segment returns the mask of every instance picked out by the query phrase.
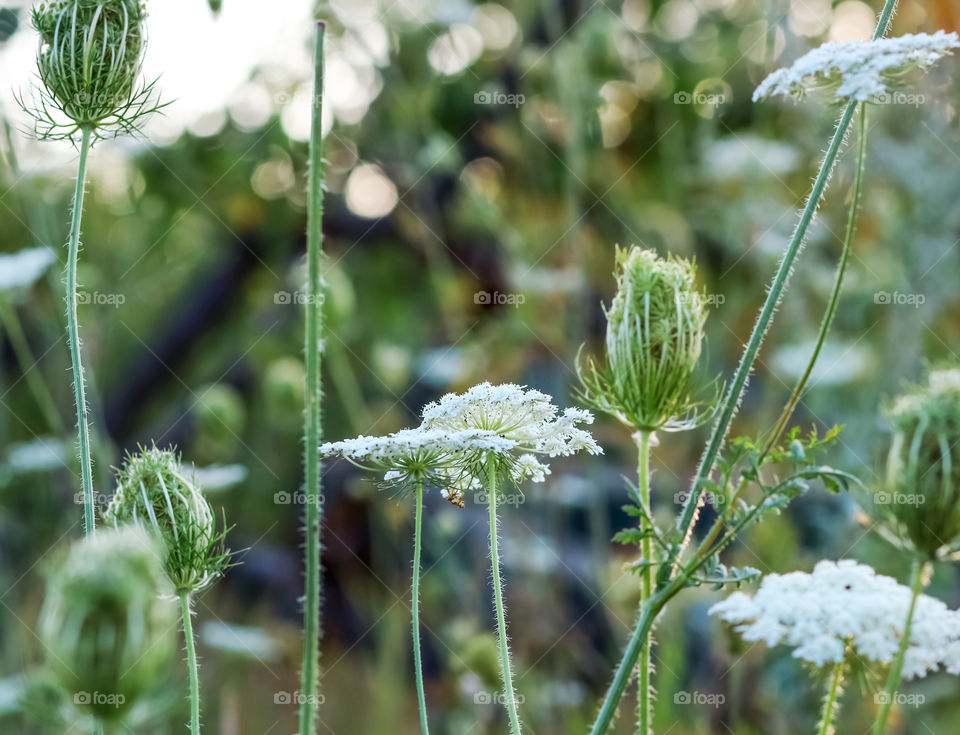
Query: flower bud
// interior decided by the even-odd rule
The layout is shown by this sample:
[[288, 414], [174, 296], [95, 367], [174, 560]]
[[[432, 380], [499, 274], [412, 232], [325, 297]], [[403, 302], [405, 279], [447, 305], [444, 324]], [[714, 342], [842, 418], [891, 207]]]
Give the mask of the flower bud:
[[105, 520], [115, 526], [128, 523], [136, 523], [158, 534], [164, 548], [164, 567], [178, 594], [195, 592], [209, 585], [225, 568], [228, 555], [221, 548], [223, 533], [217, 533], [214, 514], [199, 487], [187, 474], [173, 450], [161, 450], [154, 446], [129, 457], [118, 473], [118, 483], [113, 497], [104, 514]]
[[51, 575], [40, 619], [39, 633], [48, 653], [49, 665], [54, 675], [78, 706], [88, 709], [99, 719], [108, 720], [120, 718], [143, 694], [156, 685], [175, 645], [175, 610], [153, 540], [140, 529], [126, 528], [121, 530], [107, 529], [73, 545], [64, 563]]
[[[115, 127], [121, 132], [131, 130], [138, 116], [146, 112], [150, 96], [150, 86], [138, 85], [145, 47], [145, 4], [140, 0], [45, 0], [33, 10], [33, 23], [40, 36], [37, 60], [42, 85], [40, 105], [35, 114], [41, 133], [50, 133], [59, 128], [68, 130], [67, 137], [78, 129], [96, 130], [102, 127]], [[74, 124], [64, 125], [53, 121], [50, 114], [51, 107], [61, 111]]]
[[695, 284], [695, 268], [691, 262], [677, 257], [661, 258], [653, 251], [634, 247], [627, 249], [617, 248], [616, 265], [617, 291], [606, 313], [607, 321], [604, 364], [600, 367], [591, 359], [579, 372], [585, 399], [597, 409], [614, 415], [632, 429], [641, 431], [678, 430], [691, 426], [697, 406], [692, 397], [694, 371], [700, 356], [707, 310], [705, 295]]
[[960, 369], [932, 370], [925, 385], [916, 387], [896, 399], [887, 414], [894, 431], [887, 462], [885, 503], [877, 503], [888, 514], [900, 536], [924, 556], [934, 557], [939, 551], [960, 541]]

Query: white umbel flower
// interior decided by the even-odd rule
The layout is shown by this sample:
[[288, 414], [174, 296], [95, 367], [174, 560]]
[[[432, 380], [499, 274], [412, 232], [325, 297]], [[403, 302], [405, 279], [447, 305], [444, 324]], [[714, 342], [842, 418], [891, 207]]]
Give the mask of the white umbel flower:
[[0, 291], [5, 291], [9, 289], [24, 288], [30, 286], [39, 279], [56, 259], [54, 251], [46, 247], [36, 247], [22, 250], [15, 253], [8, 253], [0, 254]]
[[[890, 577], [879, 575], [870, 567], [851, 560], [818, 562], [812, 573], [797, 572], [767, 575], [754, 597], [739, 591], [711, 607], [709, 613], [735, 625], [746, 641], [762, 641], [771, 646], [782, 644], [794, 647], [793, 656], [821, 667], [846, 660], [849, 649], [859, 657], [888, 665], [896, 655], [911, 599], [911, 590]], [[943, 602], [922, 594], [918, 599], [912, 623], [910, 644], [906, 652], [903, 675], [906, 679], [921, 677], [942, 666], [952, 673], [960, 673], [960, 613], [949, 609]]]
[[876, 101], [894, 90], [897, 81], [908, 71], [914, 68], [925, 69], [960, 45], [957, 34], [941, 31], [931, 34], [909, 34], [896, 38], [861, 41], [832, 42], [824, 44], [801, 57], [791, 66], [777, 70], [764, 79], [754, 92], [753, 101], [776, 95], [801, 99], [808, 91], [827, 90], [835, 99], [853, 99], [861, 102]]

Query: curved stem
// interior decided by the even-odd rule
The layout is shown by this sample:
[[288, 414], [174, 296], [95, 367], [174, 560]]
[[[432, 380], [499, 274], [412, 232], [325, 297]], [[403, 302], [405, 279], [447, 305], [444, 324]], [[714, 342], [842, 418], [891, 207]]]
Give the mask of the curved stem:
[[510, 721], [511, 735], [521, 735], [522, 729], [518, 714], [516, 698], [513, 684], [509, 646], [507, 637], [504, 607], [502, 596], [502, 588], [499, 556], [496, 506], [498, 489], [498, 462], [492, 455], [488, 460], [489, 473], [488, 486], [491, 561], [495, 608], [497, 620], [501, 673], [503, 681], [505, 702]]
[[927, 564], [916, 558], [912, 563], [911, 576], [911, 600], [896, 656], [892, 662], [885, 688], [883, 693], [880, 697], [880, 708], [873, 726], [873, 735], [884, 735], [887, 731], [887, 722], [896, 693], [900, 686], [905, 655], [909, 644], [913, 618], [917, 600], [925, 585], [926, 571]]
[[199, 673], [192, 627], [190, 593], [180, 593], [181, 612], [187, 655], [189, 673], [191, 714], [191, 725], [190, 729], [191, 735], [198, 735], [200, 731], [200, 706], [199, 683]]
[[81, 346], [77, 310], [77, 266], [80, 243], [80, 233], [83, 208], [86, 164], [92, 138], [91, 130], [83, 128], [80, 146], [78, 169], [68, 247], [68, 259], [66, 276], [67, 327], [77, 418], [77, 425], [81, 470], [81, 479], [84, 503], [84, 524], [86, 534], [93, 534], [95, 527], [95, 520], [92, 478], [92, 467], [83, 368], [81, 358]]
[[[653, 706], [651, 684], [651, 637], [648, 632], [643, 641], [638, 665], [638, 705], [637, 734], [647, 735], [651, 732]], [[650, 432], [640, 430], [638, 438], [638, 484], [641, 501], [645, 509], [645, 514], [641, 521], [641, 531], [650, 532], [650, 520], [646, 518], [646, 513], [652, 513], [651, 506], [649, 467], [650, 445]], [[641, 554], [647, 565], [643, 571], [641, 582], [642, 602], [646, 602], [653, 593], [655, 581], [655, 568], [651, 563], [653, 559], [653, 539], [648, 535], [641, 540]]]
[[423, 680], [421, 653], [419, 611], [419, 585], [421, 570], [421, 531], [423, 500], [423, 491], [422, 480], [418, 480], [416, 484], [416, 505], [414, 547], [413, 574], [411, 591], [412, 595], [412, 631], [416, 681], [421, 731], [422, 735], [427, 735], [429, 731], [427, 717]]
[[[677, 524], [681, 539], [671, 548], [670, 561], [674, 562], [688, 542], [697, 518], [704, 482], [712, 471], [732, 421], [737, 411], [760, 348], [786, 286], [795, 261], [801, 250], [810, 224], [822, 198], [858, 102], [851, 98], [847, 103], [837, 125], [799, 220], [771, 284], [740, 362], [725, 395], [702, 457], [687, 500]], [[885, 34], [897, 0], [886, 0], [874, 36], [875, 40]]]
[[325, 24], [321, 21], [317, 25], [315, 48], [315, 79], [312, 123], [309, 154], [309, 171], [307, 252], [309, 292], [305, 307], [305, 366], [306, 380], [304, 420], [305, 510], [305, 592], [299, 723], [300, 735], [315, 735], [319, 684], [321, 521], [320, 459], [317, 453], [321, 437], [321, 364], [322, 297], [320, 283], [320, 262], [322, 255], [323, 165], [323, 145], [321, 124], [324, 69], [324, 42]]
[[842, 681], [845, 662], [841, 660], [834, 665], [830, 679], [830, 685], [822, 706], [820, 724], [818, 730], [817, 735], [834, 735], [833, 718], [836, 713], [839, 695], [842, 693]]
[[804, 391], [821, 352], [827, 334], [831, 328], [836, 313], [857, 220], [862, 190], [862, 182], [866, 153], [867, 130], [866, 125], [866, 103], [860, 104], [859, 142], [851, 205], [849, 211], [845, 234], [835, 276], [833, 287], [827, 308], [822, 318], [816, 343], [805, 370], [797, 382], [773, 429], [764, 444], [764, 455], [774, 447], [782, 435]]

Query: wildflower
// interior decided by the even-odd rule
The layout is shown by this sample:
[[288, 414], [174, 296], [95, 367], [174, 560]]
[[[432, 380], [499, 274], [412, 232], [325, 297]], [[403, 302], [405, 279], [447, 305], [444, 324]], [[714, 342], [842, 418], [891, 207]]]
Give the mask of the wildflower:
[[145, 693], [155, 686], [173, 649], [174, 611], [153, 540], [136, 528], [102, 531], [72, 546], [64, 563], [51, 575], [40, 619], [39, 631], [49, 655], [49, 665], [63, 688], [73, 694], [74, 702], [88, 708], [100, 719], [113, 719], [121, 716]]
[[923, 556], [932, 557], [960, 541], [960, 380], [960, 368], [930, 371], [927, 385], [915, 387], [895, 400], [887, 414], [894, 432], [888, 455], [884, 493], [874, 495], [874, 507], [884, 513], [898, 535]]
[[165, 569], [178, 594], [201, 591], [220, 576], [228, 564], [229, 554], [222, 549], [223, 532], [217, 533], [214, 514], [198, 485], [187, 476], [173, 450], [161, 450], [154, 446], [129, 456], [124, 466], [119, 470], [116, 490], [104, 514], [105, 520], [115, 526], [126, 523], [136, 523], [159, 534], [165, 551]]
[[158, 108], [153, 101], [153, 85], [139, 82], [145, 47], [146, 5], [140, 0], [46, 0], [33, 9], [33, 23], [40, 36], [37, 60], [42, 89], [36, 91], [36, 107], [29, 111], [35, 118], [38, 136], [45, 138], [72, 138], [77, 131], [88, 130], [100, 138], [136, 130], [138, 119]]
[[809, 92], [823, 92], [838, 100], [851, 99], [861, 102], [883, 100], [883, 96], [893, 92], [906, 73], [915, 68], [925, 70], [960, 44], [956, 33], [947, 33], [941, 30], [933, 34], [909, 34], [896, 38], [884, 38], [868, 41], [851, 41], [826, 43], [801, 57], [792, 66], [780, 69], [767, 76], [754, 92], [753, 101], [776, 95], [801, 99]]
[[617, 293], [606, 312], [607, 322], [604, 365], [600, 366], [591, 359], [578, 370], [586, 403], [614, 416], [636, 431], [681, 430], [695, 424], [697, 404], [692, 399], [693, 373], [700, 356], [707, 310], [704, 292], [696, 287], [694, 264], [679, 258], [661, 259], [654, 251], [634, 247], [616, 250]]
[[[842, 662], [852, 653], [867, 660], [889, 665], [897, 654], [912, 595], [911, 589], [852, 560], [820, 561], [811, 573], [772, 574], [765, 577], [754, 598], [740, 591], [711, 607], [709, 613], [735, 625], [746, 641], [763, 641], [770, 646], [784, 644], [794, 647], [793, 656], [820, 667]], [[960, 613], [950, 610], [941, 601], [919, 594], [913, 617], [909, 643], [904, 660], [903, 676], [908, 679], [921, 677], [943, 665], [951, 673], [960, 673]]]

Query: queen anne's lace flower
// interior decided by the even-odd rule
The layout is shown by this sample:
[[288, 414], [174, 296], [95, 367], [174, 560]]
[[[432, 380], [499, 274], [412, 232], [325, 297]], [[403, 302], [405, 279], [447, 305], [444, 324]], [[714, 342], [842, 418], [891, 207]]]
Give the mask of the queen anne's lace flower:
[[[890, 577], [879, 575], [870, 567], [851, 560], [818, 562], [812, 573], [794, 572], [782, 575], [774, 574], [766, 576], [754, 597], [738, 591], [710, 608], [710, 613], [734, 624], [746, 641], [763, 641], [770, 647], [781, 643], [794, 647], [793, 656], [820, 667], [845, 660], [849, 654], [888, 665], [897, 653], [911, 597], [911, 590]], [[903, 674], [906, 679], [921, 677], [942, 666], [952, 673], [960, 673], [960, 613], [949, 609], [943, 602], [922, 594], [918, 599], [912, 623], [910, 644], [906, 652]]]
[[875, 101], [894, 91], [896, 84], [905, 73], [914, 68], [925, 69], [960, 45], [957, 34], [938, 31], [933, 34], [908, 34], [901, 37], [868, 41], [851, 41], [826, 43], [801, 57], [792, 66], [777, 70], [764, 79], [754, 92], [753, 101], [779, 94], [800, 99], [810, 91], [821, 90], [829, 92], [837, 99], [853, 99], [861, 102]]

